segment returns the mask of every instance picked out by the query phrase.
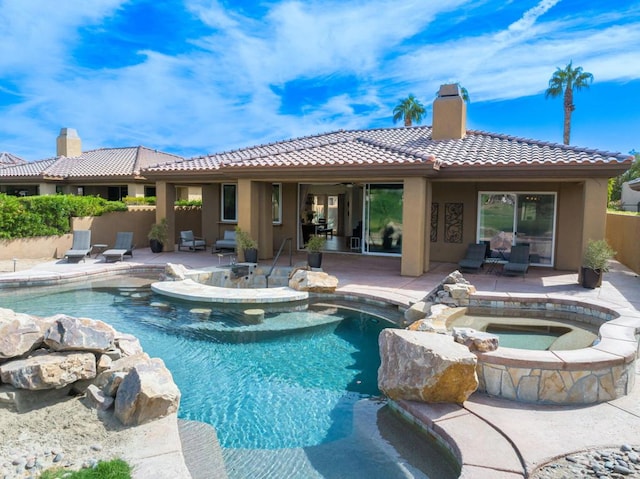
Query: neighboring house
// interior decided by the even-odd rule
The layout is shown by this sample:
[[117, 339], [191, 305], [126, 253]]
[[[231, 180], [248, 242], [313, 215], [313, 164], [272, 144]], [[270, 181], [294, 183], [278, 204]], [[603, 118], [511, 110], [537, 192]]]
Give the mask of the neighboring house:
[[16, 156], [6, 152], [0, 152], [0, 169], [5, 167], [18, 165], [26, 163], [26, 161]]
[[640, 212], [640, 178], [638, 178], [622, 184], [621, 205], [623, 210], [629, 211]]
[[126, 196], [155, 196], [155, 184], [140, 175], [140, 170], [151, 165], [171, 161], [181, 161], [181, 157], [143, 147], [105, 148], [82, 152], [81, 140], [74, 129], [64, 127], [58, 136], [56, 157], [34, 162], [20, 162], [0, 169], [0, 193], [23, 196], [57, 194], [58, 193], [100, 196], [110, 200], [120, 200]]
[[486, 241], [495, 255], [506, 255], [513, 244], [528, 243], [534, 265], [577, 271], [580, 266], [583, 249], [589, 239], [603, 239], [605, 230], [608, 179], [626, 171], [634, 160], [630, 156], [466, 129], [466, 106], [456, 85], [443, 85], [433, 105], [433, 127], [393, 128], [332, 132], [144, 168], [140, 173], [148, 180], [155, 181], [158, 200], [157, 218], [166, 217], [172, 230], [176, 187], [202, 186], [202, 234], [208, 238], [222, 237], [222, 231], [238, 225], [258, 240], [260, 259], [271, 258], [283, 239], [291, 237], [301, 249], [309, 234], [332, 229], [335, 250], [364, 254], [391, 255], [401, 257], [401, 275], [417, 276], [428, 270], [430, 261], [458, 262], [470, 242]]

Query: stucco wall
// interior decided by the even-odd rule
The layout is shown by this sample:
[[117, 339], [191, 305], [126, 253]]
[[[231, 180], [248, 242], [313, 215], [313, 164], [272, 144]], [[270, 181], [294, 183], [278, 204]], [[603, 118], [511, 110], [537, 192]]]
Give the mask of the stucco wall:
[[608, 213], [606, 225], [606, 238], [609, 243], [616, 252], [616, 259], [640, 275], [640, 215], [627, 215], [612, 213]]
[[[155, 221], [155, 207], [133, 207], [127, 212], [113, 212], [97, 217], [72, 218], [72, 229], [90, 229], [92, 233], [92, 244], [104, 244], [113, 245], [115, 241], [116, 231], [134, 231], [134, 243], [137, 248], [148, 248], [147, 234], [151, 226]], [[0, 240], [0, 260], [16, 258], [61, 258], [72, 245], [72, 233], [60, 236], [39, 237], [11, 240]], [[184, 209], [176, 208], [176, 232], [192, 229], [199, 237], [201, 230], [201, 208]], [[207, 242], [211, 243], [216, 238], [207, 238]]]

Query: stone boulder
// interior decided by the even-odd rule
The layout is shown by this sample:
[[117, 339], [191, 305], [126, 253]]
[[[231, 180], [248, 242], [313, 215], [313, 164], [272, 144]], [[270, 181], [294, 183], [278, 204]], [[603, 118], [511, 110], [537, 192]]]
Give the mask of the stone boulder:
[[115, 344], [118, 349], [122, 352], [122, 356], [131, 356], [143, 353], [143, 349], [138, 339], [134, 336], [130, 334], [122, 333], [117, 332], [115, 339]]
[[397, 329], [385, 329], [380, 334], [379, 341], [381, 365], [378, 371], [378, 386], [390, 399], [403, 399], [434, 403], [447, 402], [462, 403], [479, 387], [476, 372], [477, 357], [464, 346], [454, 342], [452, 336]]
[[412, 323], [419, 320], [425, 318], [430, 315], [433, 304], [432, 302], [419, 301], [410, 306], [405, 312], [404, 317], [406, 323]]
[[17, 313], [9, 309], [0, 308], [0, 360], [9, 359], [20, 356], [33, 350], [40, 346], [43, 340], [44, 335], [36, 318], [27, 314]]
[[452, 334], [455, 341], [468, 347], [470, 351], [477, 351], [482, 352], [495, 351], [499, 345], [499, 337], [493, 334], [476, 330], [472, 328], [454, 327], [452, 330]]
[[58, 352], [60, 353], [42, 354], [24, 359], [10, 361], [0, 366], [0, 377], [3, 383], [10, 384], [17, 388], [35, 390], [60, 388], [80, 380], [91, 379], [96, 376], [96, 364], [95, 357], [92, 353], [82, 352]]
[[324, 272], [311, 271], [299, 269], [293, 274], [289, 280], [289, 287], [295, 290], [318, 293], [334, 293], [338, 285], [338, 281], [337, 277], [329, 275]]
[[113, 347], [116, 332], [114, 328], [104, 322], [87, 318], [77, 318], [64, 315], [56, 315], [54, 324], [45, 332], [44, 342], [52, 351], [83, 351], [104, 352]]
[[181, 281], [187, 278], [187, 274], [189, 271], [184, 265], [180, 264], [166, 263], [165, 270], [163, 276], [163, 280], [172, 281]]
[[176, 412], [179, 406], [180, 392], [173, 380], [171, 373], [165, 366], [162, 360], [155, 358], [148, 362], [137, 365], [132, 368], [118, 387], [115, 402], [115, 415], [124, 425], [139, 425], [168, 415]]

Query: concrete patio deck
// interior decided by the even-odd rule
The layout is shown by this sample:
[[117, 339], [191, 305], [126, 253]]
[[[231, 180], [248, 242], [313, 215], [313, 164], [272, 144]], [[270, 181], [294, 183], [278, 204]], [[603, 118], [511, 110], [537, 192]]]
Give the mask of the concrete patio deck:
[[[461, 406], [448, 404], [434, 405], [403, 402], [399, 406], [452, 442], [462, 460], [462, 477], [478, 479], [489, 478], [526, 478], [538, 467], [553, 459], [574, 452], [592, 448], [617, 447], [624, 443], [640, 445], [640, 387], [637, 383], [640, 370], [636, 362], [636, 385], [631, 395], [592, 406], [548, 406], [524, 404], [476, 393]], [[624, 311], [638, 318], [637, 330], [640, 334], [640, 277], [621, 264], [614, 262], [601, 287], [592, 291], [577, 285], [577, 274], [542, 268], [531, 268], [526, 278], [481, 273], [464, 275], [481, 292], [557, 294], [608, 306], [617, 311]], [[339, 292], [388, 301], [404, 306], [421, 299], [455, 268], [455, 264], [434, 263], [429, 272], [417, 278], [401, 277], [399, 258], [338, 254], [324, 254], [323, 270], [339, 278]], [[153, 254], [147, 249], [135, 250], [134, 257], [123, 262], [105, 264], [101, 257], [77, 264], [69, 264], [61, 260], [44, 262], [29, 269], [0, 274], [0, 286], [50, 284], [70, 279], [81, 280], [97, 274], [110, 274], [124, 270], [161, 269], [167, 263], [177, 263], [192, 268], [217, 265], [218, 259], [207, 252], [177, 252]], [[294, 263], [304, 261], [306, 254], [295, 254]], [[281, 259], [278, 265], [285, 265], [285, 260]]]

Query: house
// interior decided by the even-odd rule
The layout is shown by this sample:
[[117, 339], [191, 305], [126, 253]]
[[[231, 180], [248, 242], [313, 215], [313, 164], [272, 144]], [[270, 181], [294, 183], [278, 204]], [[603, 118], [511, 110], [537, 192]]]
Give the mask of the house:
[[13, 162], [0, 169], [0, 193], [23, 196], [57, 194], [57, 193], [100, 196], [112, 200], [120, 200], [126, 196], [155, 196], [155, 185], [140, 175], [140, 169], [159, 162], [180, 161], [181, 157], [143, 147], [105, 148], [82, 152], [82, 142], [75, 129], [69, 128], [62, 128], [56, 142], [56, 157], [33, 162], [17, 161], [15, 156], [4, 154], [0, 158], [13, 158]]
[[249, 232], [259, 245], [259, 258], [268, 260], [288, 237], [301, 249], [311, 234], [326, 234], [333, 250], [364, 255], [384, 255], [400, 257], [400, 274], [417, 277], [428, 270], [431, 261], [459, 262], [469, 243], [486, 242], [494, 255], [507, 255], [514, 244], [529, 243], [532, 265], [575, 271], [580, 268], [583, 249], [589, 239], [604, 239], [609, 178], [620, 175], [632, 165], [632, 156], [466, 129], [466, 107], [457, 85], [443, 85], [434, 101], [432, 126], [337, 131], [187, 159], [142, 147], [101, 149], [83, 152], [75, 129], [63, 129], [58, 139], [57, 157], [48, 160], [0, 168], [0, 192], [97, 194], [114, 200], [125, 196], [157, 195], [156, 219], [167, 218], [169, 237], [176, 238], [174, 202], [186, 192], [197, 191], [202, 199], [201, 234], [208, 239], [222, 238], [224, 232], [238, 226]]
[[300, 249], [309, 235], [329, 228], [335, 233], [336, 249], [360, 254], [400, 256], [402, 275], [418, 276], [429, 269], [430, 261], [458, 262], [469, 243], [485, 241], [496, 255], [507, 254], [513, 244], [527, 243], [530, 247], [532, 265], [576, 271], [580, 267], [582, 251], [588, 240], [604, 238], [608, 179], [621, 174], [631, 166], [631, 156], [466, 129], [466, 106], [456, 85], [442, 85], [433, 106], [433, 126], [393, 128], [333, 132], [144, 167], [140, 174], [156, 184], [157, 218], [166, 217], [172, 229], [176, 187], [198, 187], [202, 189], [202, 233], [209, 238], [222, 237], [222, 231], [238, 225], [258, 240], [260, 259], [269, 259], [284, 239], [291, 237]]

